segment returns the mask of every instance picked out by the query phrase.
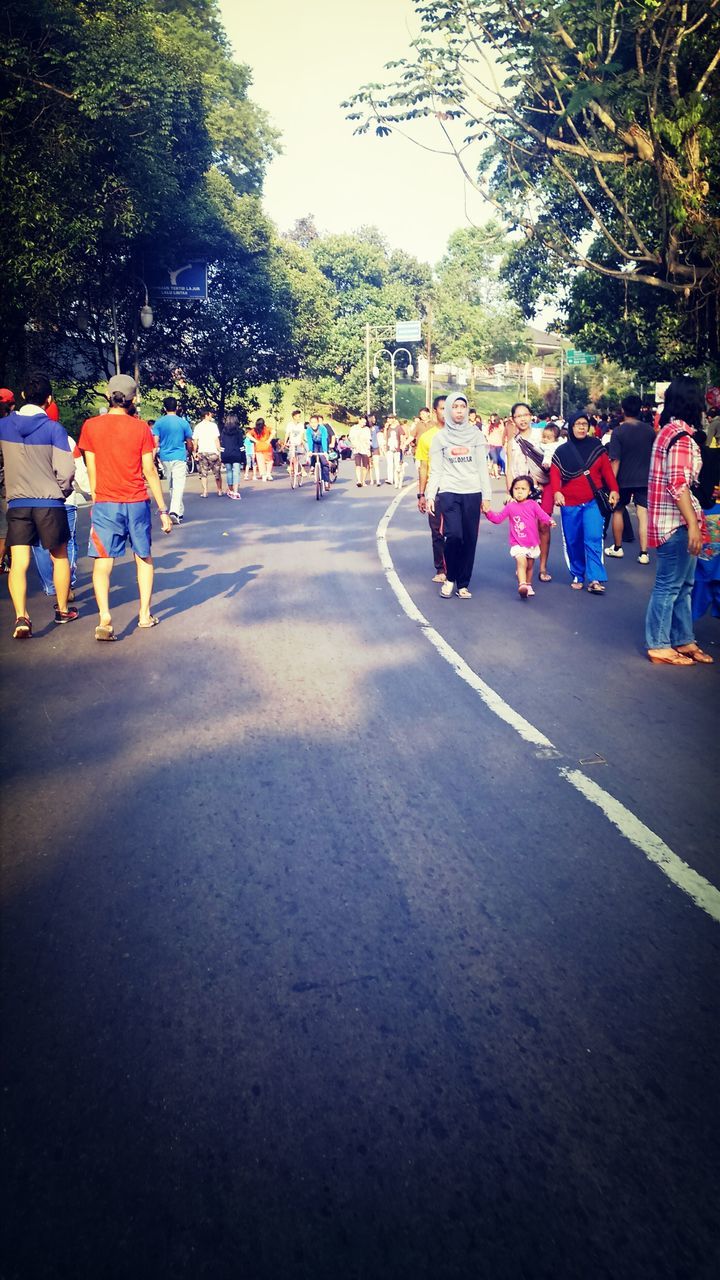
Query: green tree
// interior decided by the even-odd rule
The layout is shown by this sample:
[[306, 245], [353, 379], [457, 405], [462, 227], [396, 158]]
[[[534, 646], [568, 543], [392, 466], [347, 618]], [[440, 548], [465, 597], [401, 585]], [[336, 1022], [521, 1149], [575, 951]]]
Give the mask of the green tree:
[[393, 79], [387, 86], [366, 85], [347, 105], [360, 133], [372, 128], [381, 137], [422, 117], [436, 120], [447, 152], [528, 243], [531, 261], [541, 268], [529, 290], [528, 305], [548, 283], [547, 258], [559, 278], [579, 268], [624, 284], [656, 290], [675, 311], [693, 340], [695, 361], [719, 352], [718, 296], [720, 292], [720, 223], [718, 204], [720, 168], [720, 6], [713, 0], [641, 0], [630, 6], [611, 0], [566, 0], [543, 7], [509, 0], [447, 0], [442, 4], [414, 0], [422, 28], [411, 56], [391, 65]]
[[247, 96], [250, 73], [232, 63], [213, 0], [161, 4], [145, 0], [7, 0], [0, 17], [4, 61], [0, 73], [0, 128], [3, 140], [1, 167], [5, 229], [0, 256], [4, 301], [0, 325], [0, 358], [5, 373], [39, 351], [49, 362], [88, 382], [114, 368], [115, 343], [127, 360], [133, 348], [142, 293], [143, 255], [166, 248], [214, 257], [232, 240], [211, 187], [213, 174], [227, 182], [226, 202], [239, 190], [257, 193], [276, 136]]
[[509, 247], [501, 228], [494, 223], [482, 228], [462, 228], [451, 235], [446, 253], [438, 265], [434, 329], [438, 356], [443, 362], [470, 361], [473, 388], [478, 368], [523, 357], [530, 351], [521, 310], [507, 297], [506, 286], [500, 281], [500, 270], [507, 257]]

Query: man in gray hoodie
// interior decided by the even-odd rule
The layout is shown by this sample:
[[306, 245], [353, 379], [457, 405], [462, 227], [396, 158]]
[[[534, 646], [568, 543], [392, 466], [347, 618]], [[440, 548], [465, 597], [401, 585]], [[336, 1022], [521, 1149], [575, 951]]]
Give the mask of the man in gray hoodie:
[[63, 624], [78, 619], [78, 610], [68, 604], [70, 585], [70, 567], [67, 550], [69, 531], [65, 502], [72, 489], [75, 466], [66, 430], [44, 412], [52, 400], [52, 388], [45, 373], [35, 371], [26, 375], [22, 388], [23, 406], [0, 420], [0, 446], [4, 468], [8, 510], [7, 546], [12, 550], [8, 584], [16, 615], [13, 638], [26, 639], [32, 635], [32, 625], [27, 612], [27, 572], [31, 557], [31, 548], [39, 542], [51, 555], [56, 596], [55, 623]]

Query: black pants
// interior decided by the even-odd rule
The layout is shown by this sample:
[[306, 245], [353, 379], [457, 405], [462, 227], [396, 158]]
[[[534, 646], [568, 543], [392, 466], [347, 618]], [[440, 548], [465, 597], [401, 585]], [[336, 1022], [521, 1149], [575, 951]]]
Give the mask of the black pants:
[[436, 509], [441, 516], [447, 577], [457, 588], [468, 587], [472, 573], [479, 527], [482, 493], [462, 494], [442, 492], [437, 495]]
[[428, 521], [431, 533], [434, 565], [436, 573], [444, 573], [446, 568], [444, 550], [445, 543], [441, 527], [441, 516], [437, 509], [434, 514], [428, 514]]

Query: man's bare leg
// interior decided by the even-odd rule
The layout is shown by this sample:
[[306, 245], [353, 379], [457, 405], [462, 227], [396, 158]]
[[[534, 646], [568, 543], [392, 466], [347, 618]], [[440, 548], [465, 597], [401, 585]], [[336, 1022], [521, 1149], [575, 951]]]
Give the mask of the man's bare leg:
[[145, 558], [135, 555], [139, 597], [139, 622], [145, 624], [150, 623], [150, 609], [154, 576], [154, 567], [151, 555]]
[[31, 551], [30, 546], [12, 546], [11, 551], [11, 563], [8, 578], [8, 586], [16, 617], [27, 617], [27, 571], [30, 563]]
[[636, 510], [638, 521], [638, 531], [641, 554], [646, 554], [648, 547], [648, 513], [647, 508], [636, 505]]
[[114, 564], [114, 559], [110, 557], [95, 558], [93, 568], [93, 587], [100, 618], [100, 625], [106, 627], [111, 625], [111, 616], [109, 606], [109, 599], [110, 579]]
[[612, 515], [611, 521], [613, 540], [613, 544], [616, 549], [621, 549], [622, 545], [624, 525], [623, 509], [616, 509]]
[[67, 611], [71, 579], [71, 571], [66, 544], [50, 550], [53, 573], [53, 580], [57, 602], [57, 608], [63, 613]]

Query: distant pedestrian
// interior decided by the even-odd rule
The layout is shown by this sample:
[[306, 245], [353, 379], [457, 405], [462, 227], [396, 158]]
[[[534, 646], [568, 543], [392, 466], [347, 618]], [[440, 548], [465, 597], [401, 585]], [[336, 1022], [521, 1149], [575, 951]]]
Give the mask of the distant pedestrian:
[[115, 559], [124, 555], [129, 544], [135, 559], [139, 598], [138, 628], [147, 629], [157, 625], [158, 619], [150, 613], [154, 573], [151, 546], [152, 538], [149, 490], [157, 505], [163, 531], [169, 533], [172, 527], [154, 462], [155, 443], [147, 423], [130, 413], [137, 394], [137, 385], [129, 375], [115, 375], [108, 382], [109, 409], [107, 414], [87, 419], [82, 427], [78, 446], [84, 456], [90, 481], [93, 503], [88, 554], [94, 559], [93, 584], [99, 615], [94, 637], [99, 641], [116, 640], [109, 603], [110, 581]]
[[257, 477], [257, 466], [254, 447], [253, 434], [251, 430], [247, 429], [244, 433], [243, 442], [243, 446], [245, 457], [245, 481], [250, 482]]
[[[74, 602], [77, 579], [78, 547], [77, 542], [77, 508], [81, 497], [90, 500], [90, 484], [84, 460], [77, 450], [75, 440], [68, 434], [68, 438], [75, 462], [75, 472], [72, 490], [65, 503], [65, 507], [70, 534], [67, 547], [70, 570], [70, 590], [68, 596], [70, 602]], [[52, 557], [49, 552], [39, 543], [32, 548], [35, 564], [41, 581], [44, 594], [50, 598], [55, 598]]]
[[222, 496], [221, 450], [218, 425], [210, 409], [206, 408], [203, 412], [201, 421], [196, 424], [193, 433], [193, 443], [196, 454], [201, 485], [201, 497], [206, 499], [208, 490], [208, 477], [211, 472], [215, 480], [217, 496]]
[[492, 492], [487, 460], [487, 448], [482, 433], [468, 421], [466, 396], [454, 394], [445, 405], [445, 426], [433, 438], [430, 448], [429, 478], [426, 494], [427, 507], [432, 514], [437, 509], [442, 519], [447, 577], [440, 589], [441, 597], [448, 598], [455, 592], [460, 599], [471, 599], [469, 585], [473, 569], [481, 511], [489, 511]]
[[365, 420], [370, 429], [370, 447], [372, 482], [376, 487], [382, 484], [380, 473], [381, 441], [384, 446], [384, 437], [380, 426], [374, 413], [366, 416]]
[[386, 419], [384, 431], [387, 474], [387, 483], [398, 487], [405, 436], [398, 418], [394, 416], [390, 416]]
[[27, 609], [27, 572], [33, 546], [38, 542], [50, 552], [56, 600], [55, 622], [61, 624], [76, 620], [79, 612], [68, 601], [71, 574], [67, 548], [70, 535], [65, 502], [71, 491], [75, 467], [67, 434], [63, 427], [48, 416], [45, 410], [52, 400], [52, 388], [46, 374], [35, 371], [26, 376], [21, 389], [24, 403], [20, 409], [0, 418], [0, 441], [7, 499], [7, 543], [11, 556], [8, 584], [16, 615], [13, 639], [28, 639], [32, 634], [32, 625]]
[[258, 478], [261, 482], [268, 482], [273, 480], [272, 474], [274, 459], [272, 444], [272, 433], [264, 418], [258, 416], [251, 434]]
[[531, 496], [533, 484], [528, 476], [518, 476], [513, 479], [510, 492], [510, 499], [501, 512], [485, 511], [486, 519], [497, 525], [508, 519], [510, 554], [515, 560], [519, 594], [522, 600], [533, 597], [532, 577], [535, 560], [540, 557], [539, 528], [546, 523], [554, 527], [555, 522]]
[[349, 439], [353, 452], [356, 480], [356, 486], [362, 488], [366, 484], [370, 467], [371, 431], [366, 416], [352, 426], [349, 433]]
[[226, 477], [226, 490], [228, 498], [239, 501], [241, 497], [239, 490], [241, 476], [242, 458], [242, 436], [239, 420], [236, 414], [231, 413], [226, 416], [223, 426], [220, 439], [223, 463], [225, 467]]
[[652, 663], [689, 666], [695, 663], [711, 664], [714, 658], [701, 650], [695, 641], [691, 601], [697, 563], [706, 535], [702, 507], [692, 488], [698, 483], [702, 466], [702, 454], [694, 435], [701, 428], [703, 401], [700, 385], [691, 377], [679, 377], [669, 384], [652, 453], [648, 489], [648, 544], [656, 549], [656, 579], [647, 609], [645, 635], [648, 657]]
[[174, 524], [181, 524], [184, 518], [184, 494], [187, 478], [187, 455], [193, 451], [193, 434], [189, 421], [177, 413], [178, 403], [176, 397], [168, 396], [163, 401], [164, 414], [152, 423], [152, 433], [158, 448], [158, 457], [162, 465], [165, 477], [169, 484], [169, 517]]
[[613, 543], [606, 548], [606, 555], [612, 558], [624, 557], [623, 540], [624, 516], [630, 501], [634, 502], [638, 520], [638, 532], [640, 547], [638, 562], [643, 565], [649, 564], [647, 529], [648, 525], [647, 503], [650, 462], [655, 436], [652, 426], [640, 418], [641, 398], [633, 393], [622, 400], [623, 420], [611, 433], [608, 449], [613, 471], [616, 477], [620, 495], [619, 502], [612, 516]]

